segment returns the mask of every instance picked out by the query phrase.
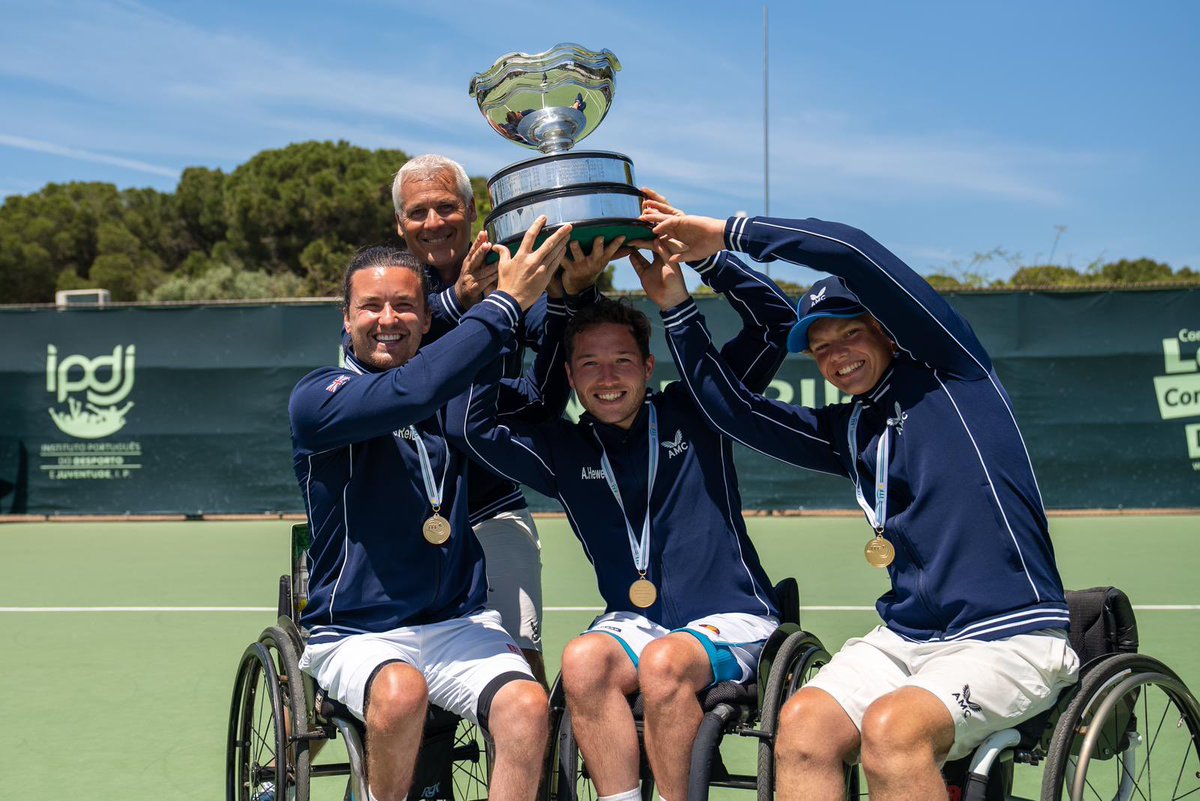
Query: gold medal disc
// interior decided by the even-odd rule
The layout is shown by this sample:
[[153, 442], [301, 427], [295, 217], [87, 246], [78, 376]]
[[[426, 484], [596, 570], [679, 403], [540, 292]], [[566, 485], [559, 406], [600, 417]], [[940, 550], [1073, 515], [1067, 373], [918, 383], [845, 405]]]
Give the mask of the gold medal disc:
[[426, 520], [423, 525], [423, 534], [425, 539], [430, 543], [436, 545], [441, 545], [445, 543], [450, 539], [451, 533], [451, 528], [448, 520], [435, 512], [431, 517]]
[[643, 609], [651, 607], [655, 602], [657, 598], [657, 590], [654, 584], [646, 578], [640, 578], [632, 583], [629, 592], [630, 601], [636, 606]]
[[891, 564], [895, 557], [895, 550], [893, 545], [886, 539], [881, 536], [876, 536], [869, 541], [864, 550], [865, 558], [870, 565], [877, 568], [884, 568]]

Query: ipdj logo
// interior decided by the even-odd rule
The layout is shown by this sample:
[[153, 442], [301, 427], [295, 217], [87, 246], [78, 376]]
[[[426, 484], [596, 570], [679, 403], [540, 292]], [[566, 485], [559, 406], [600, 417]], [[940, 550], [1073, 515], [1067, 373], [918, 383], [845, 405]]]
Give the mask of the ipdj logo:
[[135, 375], [135, 346], [116, 346], [110, 355], [89, 358], [76, 354], [59, 360], [56, 346], [48, 345], [46, 367], [47, 391], [53, 395], [57, 407], [48, 408], [48, 412], [58, 428], [64, 433], [79, 439], [97, 439], [109, 436], [124, 427], [126, 414], [135, 404], [131, 401], [119, 406], [133, 390]]

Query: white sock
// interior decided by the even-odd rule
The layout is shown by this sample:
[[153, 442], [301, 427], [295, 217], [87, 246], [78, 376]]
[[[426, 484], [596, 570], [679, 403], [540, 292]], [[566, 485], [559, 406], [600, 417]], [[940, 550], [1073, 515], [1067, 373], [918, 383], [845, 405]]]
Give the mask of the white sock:
[[636, 786], [632, 789], [624, 792], [611, 795], [598, 797], [596, 801], [640, 801], [640, 787]]
[[[378, 801], [371, 791], [369, 785], [367, 788], [367, 801]], [[404, 801], [407, 801], [407, 797], [406, 795]]]

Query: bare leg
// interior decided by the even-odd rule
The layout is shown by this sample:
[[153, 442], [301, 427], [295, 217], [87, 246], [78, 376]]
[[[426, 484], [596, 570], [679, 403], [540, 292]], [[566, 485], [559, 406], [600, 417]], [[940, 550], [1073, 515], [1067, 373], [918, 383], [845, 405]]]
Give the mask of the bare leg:
[[606, 634], [593, 633], [582, 635], [569, 643], [563, 655], [562, 678], [575, 736], [585, 759], [598, 795], [607, 796], [625, 792], [638, 787], [639, 748], [635, 723], [626, 697], [637, 689], [637, 673], [632, 662], [618, 641]]
[[423, 732], [427, 702], [427, 685], [421, 673], [410, 665], [394, 663], [383, 668], [370, 685], [366, 715], [367, 740], [367, 773], [370, 791], [378, 801], [402, 801], [410, 790], [416, 758]]
[[692, 746], [704, 714], [695, 694], [713, 681], [712, 667], [705, 649], [694, 636], [684, 633], [674, 633], [650, 643], [642, 653], [638, 669], [639, 681], [645, 704], [645, 738], [649, 758], [661, 797], [670, 801], [686, 801]]
[[533, 801], [540, 778], [548, 731], [548, 703], [546, 691], [534, 681], [513, 681], [503, 686], [496, 694], [492, 702], [488, 718], [489, 732], [495, 744], [496, 756], [489, 788], [489, 801]]
[[867, 709], [863, 722], [862, 739], [862, 759], [873, 799], [880, 801], [945, 801], [948, 797], [939, 765], [948, 753], [954, 742], [954, 723], [945, 705], [929, 691], [913, 687], [903, 687], [880, 698]]
[[841, 801], [845, 795], [843, 768], [860, 747], [859, 731], [836, 700], [825, 691], [815, 688], [803, 688], [785, 703], [779, 717], [775, 747], [776, 771], [776, 790], [778, 801]]

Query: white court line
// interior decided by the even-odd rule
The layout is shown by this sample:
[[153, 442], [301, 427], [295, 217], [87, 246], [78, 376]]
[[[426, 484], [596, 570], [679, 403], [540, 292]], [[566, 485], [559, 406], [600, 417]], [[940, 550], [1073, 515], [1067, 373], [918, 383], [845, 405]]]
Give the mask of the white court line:
[[[187, 607], [180, 606], [170, 607], [135, 606], [43, 607], [0, 607], [0, 613], [138, 613], [151, 612], [174, 613], [221, 613], [272, 612], [277, 611], [276, 607], [223, 607], [209, 606]], [[875, 606], [848, 606], [827, 605], [802, 607], [802, 612], [875, 612]], [[1200, 605], [1133, 605], [1134, 611], [1200, 611]], [[603, 611], [603, 607], [587, 606], [555, 606], [543, 608], [545, 612], [596, 612]]]

